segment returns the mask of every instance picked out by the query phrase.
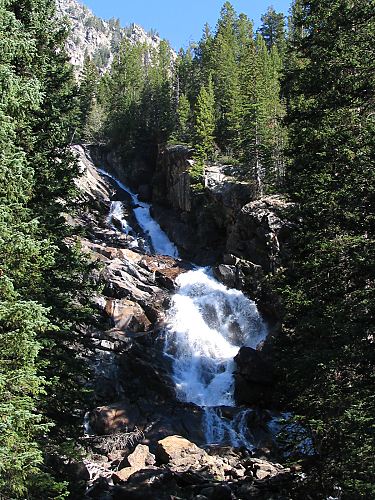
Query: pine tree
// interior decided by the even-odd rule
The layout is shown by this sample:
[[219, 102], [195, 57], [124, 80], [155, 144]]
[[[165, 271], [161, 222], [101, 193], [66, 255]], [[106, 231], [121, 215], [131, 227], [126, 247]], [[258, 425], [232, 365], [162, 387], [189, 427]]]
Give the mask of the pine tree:
[[190, 103], [186, 95], [181, 93], [179, 100], [177, 108], [177, 116], [178, 120], [177, 133], [177, 137], [179, 141], [186, 143], [190, 141], [191, 135], [191, 123], [192, 113]]
[[[67, 148], [77, 124], [77, 112], [73, 76], [64, 51], [66, 29], [57, 23], [53, 3], [41, 0], [0, 3], [0, 72], [1, 76], [0, 177], [2, 181], [0, 188], [0, 369], [0, 403], [3, 414], [0, 437], [0, 492], [7, 497], [20, 498], [37, 494], [47, 498], [62, 498], [64, 486], [54, 481], [46, 471], [42, 451], [48, 444], [50, 453], [54, 447], [50, 439], [48, 418], [52, 412], [59, 415], [59, 433], [63, 440], [65, 420], [75, 407], [74, 427], [79, 419], [77, 377], [82, 377], [82, 362], [79, 366], [68, 346], [72, 341], [71, 332], [76, 321], [84, 318], [84, 310], [77, 305], [77, 298], [82, 297], [86, 283], [87, 267], [76, 253], [66, 245], [64, 239], [70, 234], [61, 214], [65, 198], [64, 210], [69, 210], [69, 195], [75, 193], [73, 179], [77, 172], [77, 166]], [[59, 391], [56, 372], [52, 378], [47, 362], [74, 386], [74, 407], [67, 396], [71, 387], [62, 383]]]
[[215, 147], [214, 137], [215, 125], [215, 102], [212, 78], [209, 78], [208, 86], [202, 86], [202, 87], [198, 96], [194, 111], [194, 139], [193, 137], [195, 153], [194, 158], [195, 164], [191, 171], [192, 179], [198, 183], [203, 175], [205, 162], [212, 157]]
[[262, 25], [259, 31], [266, 43], [268, 50], [272, 50], [272, 47], [276, 46], [278, 50], [280, 55], [283, 56], [285, 52], [286, 48], [286, 35], [285, 16], [281, 13], [277, 13], [272, 6], [268, 8], [266, 13], [261, 17]]
[[[40, 336], [52, 327], [47, 308], [33, 300], [44, 285], [44, 273], [54, 262], [54, 250], [46, 239], [41, 238], [38, 221], [28, 207], [34, 191], [36, 178], [32, 163], [19, 144], [21, 142], [30, 148], [33, 144], [31, 133], [30, 117], [39, 111], [44, 99], [43, 86], [37, 75], [36, 67], [31, 66], [34, 71], [30, 71], [30, 62], [38, 55], [38, 41], [28, 23], [32, 13], [29, 7], [20, 14], [22, 6], [19, 2], [8, 2], [6, 6], [0, 3], [0, 38], [1, 42], [0, 67], [2, 94], [0, 106], [0, 164], [0, 340], [0, 405], [1, 409], [0, 458], [0, 493], [11, 498], [24, 498], [32, 484], [42, 481], [51, 495], [53, 489], [57, 496], [63, 488], [39, 470], [44, 458], [36, 439], [48, 430], [46, 422], [36, 409], [38, 400], [44, 393], [45, 382], [40, 372], [38, 356], [41, 349]], [[37, 14], [38, 3], [33, 8]]]
[[107, 103], [107, 114], [106, 135], [115, 146], [121, 146], [124, 152], [133, 150], [136, 139], [136, 132], [141, 126], [141, 105], [146, 76], [145, 72], [145, 68], [148, 63], [150, 56], [148, 47], [144, 44], [131, 45], [129, 41], [124, 39], [121, 45], [118, 56], [115, 59], [112, 68], [108, 86], [110, 96]]
[[231, 4], [227, 1], [222, 8], [213, 44], [213, 70], [212, 75], [214, 83], [216, 105], [217, 109], [217, 123], [216, 134], [219, 146], [224, 149], [231, 150], [235, 152], [238, 150], [240, 140], [241, 118], [241, 99], [238, 66], [236, 57], [237, 53], [237, 39], [236, 34], [237, 16]]
[[375, 31], [374, 2], [338, 0], [328, 3], [322, 0], [298, 0], [294, 10], [292, 39], [296, 63], [288, 70], [288, 119], [290, 126], [290, 154], [292, 161], [288, 176], [288, 191], [296, 206], [296, 218], [301, 226], [293, 248], [294, 256], [292, 270], [287, 276], [283, 288], [286, 311], [284, 334], [279, 340], [280, 368], [279, 376], [295, 411], [305, 416], [304, 423], [312, 428], [318, 458], [310, 476], [314, 493], [326, 497], [332, 493], [335, 483], [341, 486], [344, 498], [372, 498], [374, 494], [372, 450], [375, 444], [372, 430], [374, 425], [374, 356], [372, 326], [374, 314], [373, 280], [374, 244], [374, 148], [375, 128], [373, 119], [375, 88], [373, 62], [375, 57], [373, 41]]
[[280, 79], [282, 66], [276, 46], [268, 51], [263, 38], [258, 34], [256, 38], [255, 49], [249, 57], [249, 66], [243, 65], [242, 85], [244, 98], [244, 109], [242, 141], [242, 147], [243, 161], [250, 177], [256, 184], [259, 195], [278, 189], [282, 186], [284, 175], [284, 162], [283, 151], [286, 141], [286, 134], [281, 122], [284, 115], [284, 107], [281, 101], [280, 92]]
[[146, 82], [143, 97], [142, 112], [143, 120], [145, 116], [147, 123], [146, 127], [147, 137], [144, 139], [156, 145], [166, 142], [170, 136], [174, 125], [174, 94], [172, 82], [172, 74], [171, 51], [169, 44], [165, 41], [161, 41], [157, 52], [151, 56], [150, 63], [147, 68]]
[[[85, 141], [93, 138], [98, 132], [102, 124], [102, 115], [99, 111], [98, 95], [99, 87], [99, 73], [97, 68], [89, 56], [86, 55], [79, 87], [80, 124], [77, 136], [77, 139], [81, 138]], [[98, 121], [95, 122], [93, 118]]]

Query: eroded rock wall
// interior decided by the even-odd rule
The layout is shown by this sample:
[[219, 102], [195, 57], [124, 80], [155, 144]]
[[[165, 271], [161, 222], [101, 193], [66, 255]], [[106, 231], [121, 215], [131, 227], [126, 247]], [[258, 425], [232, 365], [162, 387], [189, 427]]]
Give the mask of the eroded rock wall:
[[202, 264], [211, 264], [215, 262], [223, 262], [223, 255], [229, 254], [238, 259], [246, 260], [261, 268], [264, 273], [274, 273], [288, 257], [288, 243], [293, 227], [288, 221], [287, 216], [290, 205], [280, 195], [268, 196], [257, 200], [255, 186], [250, 182], [240, 181], [231, 174], [231, 167], [220, 165], [211, 165], [206, 167], [204, 181], [205, 189], [197, 193], [190, 184], [189, 170], [193, 163], [191, 150], [183, 146], [172, 146], [160, 149], [153, 181], [153, 200], [155, 204], [154, 213], [164, 229], [178, 245], [185, 257]]

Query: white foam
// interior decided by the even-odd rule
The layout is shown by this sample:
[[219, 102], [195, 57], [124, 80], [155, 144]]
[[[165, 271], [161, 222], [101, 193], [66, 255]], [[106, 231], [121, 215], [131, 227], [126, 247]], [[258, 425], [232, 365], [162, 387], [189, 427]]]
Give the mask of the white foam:
[[121, 201], [112, 201], [111, 204], [110, 208], [110, 212], [108, 216], [108, 222], [111, 226], [115, 228], [114, 224], [114, 220], [116, 220], [120, 223], [122, 232], [128, 235], [129, 233], [132, 229], [130, 225], [128, 223], [124, 216], [123, 207], [123, 205]]

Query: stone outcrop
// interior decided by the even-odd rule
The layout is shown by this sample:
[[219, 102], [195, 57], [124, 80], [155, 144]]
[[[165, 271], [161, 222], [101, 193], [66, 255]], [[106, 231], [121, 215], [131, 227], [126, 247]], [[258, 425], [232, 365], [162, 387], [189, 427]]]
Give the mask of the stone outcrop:
[[153, 182], [153, 201], [161, 205], [167, 205], [173, 209], [188, 213], [192, 210], [192, 195], [189, 170], [194, 163], [191, 156], [192, 151], [184, 146], [171, 146], [166, 149], [161, 149], [159, 155]]
[[179, 247], [182, 255], [189, 259], [202, 264], [211, 264], [216, 261], [225, 249], [228, 228], [233, 225], [239, 210], [250, 200], [254, 198], [254, 186], [250, 183], [236, 181], [224, 167], [219, 165], [207, 166], [204, 179], [205, 187], [204, 192], [197, 192], [191, 187], [189, 171], [193, 163], [192, 156], [192, 150], [184, 146], [170, 146], [160, 149], [152, 183], [153, 189], [154, 214], [161, 225]]
[[289, 222], [287, 218], [287, 211], [291, 208], [291, 204], [287, 203], [281, 196], [269, 196], [246, 204], [240, 211], [237, 216], [235, 223], [229, 233], [226, 245], [226, 251], [261, 267], [266, 273], [273, 272], [279, 267], [281, 263], [287, 259], [288, 253], [287, 243], [290, 238], [293, 227]]

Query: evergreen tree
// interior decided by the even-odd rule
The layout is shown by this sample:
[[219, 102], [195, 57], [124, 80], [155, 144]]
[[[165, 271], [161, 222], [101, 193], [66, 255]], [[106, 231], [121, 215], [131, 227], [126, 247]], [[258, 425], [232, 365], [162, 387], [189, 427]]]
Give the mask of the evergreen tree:
[[179, 141], [185, 142], [189, 142], [191, 135], [191, 115], [192, 115], [190, 103], [188, 99], [185, 94], [181, 94], [179, 100], [177, 108], [177, 116], [178, 120], [177, 133], [177, 137]]
[[276, 46], [278, 50], [280, 55], [284, 55], [286, 48], [286, 35], [285, 16], [281, 13], [277, 13], [272, 6], [268, 8], [266, 13], [261, 17], [262, 25], [259, 31], [266, 43], [268, 50], [272, 50], [272, 47]]
[[280, 122], [284, 113], [284, 109], [280, 99], [280, 81], [281, 63], [276, 46], [269, 53], [264, 40], [258, 33], [255, 45], [255, 55], [248, 59], [253, 63], [244, 69], [243, 80], [244, 109], [242, 146], [243, 150], [243, 158], [249, 172], [250, 178], [255, 180], [259, 195], [280, 187], [283, 181], [284, 171], [283, 149], [286, 139], [285, 132]]
[[[0, 325], [0, 403], [2, 411], [0, 442], [0, 493], [10, 498], [23, 498], [37, 494], [46, 498], [62, 498], [64, 486], [55, 482], [46, 471], [42, 450], [49, 446], [49, 452], [53, 450], [47, 417], [60, 410], [59, 432], [64, 441], [64, 420], [76, 408], [73, 426], [77, 427], [79, 406], [70, 404], [72, 398], [78, 403], [77, 376], [82, 376], [82, 367], [75, 371], [73, 354], [68, 347], [75, 321], [83, 318], [83, 310], [78, 307], [77, 298], [84, 292], [86, 267], [75, 252], [66, 246], [64, 239], [70, 234], [61, 215], [63, 208], [62, 199], [66, 200], [64, 210], [68, 210], [69, 195], [74, 193], [73, 179], [78, 169], [67, 148], [76, 125], [75, 87], [64, 49], [66, 30], [56, 22], [54, 5], [46, 0], [0, 2], [0, 77], [1, 81], [0, 172]], [[46, 365], [46, 360], [71, 383], [61, 384], [58, 391], [58, 381]], [[73, 386], [72, 397], [67, 397]]]
[[[146, 128], [142, 122], [143, 132], [146, 132], [145, 140], [157, 146], [159, 144], [167, 141], [174, 127], [174, 94], [172, 81], [171, 49], [167, 41], [162, 40], [156, 53], [151, 55], [150, 62], [147, 67], [146, 81], [143, 94], [142, 109], [142, 114], [143, 122], [146, 118]], [[142, 130], [138, 131], [142, 136]]]
[[296, 63], [288, 72], [290, 147], [291, 164], [288, 177], [288, 191], [296, 206], [300, 229], [295, 241], [292, 271], [287, 276], [283, 288], [286, 311], [284, 334], [279, 340], [279, 377], [294, 410], [305, 416], [303, 422], [312, 429], [317, 457], [312, 476], [316, 483], [311, 487], [317, 496], [328, 497], [337, 483], [343, 489], [343, 498], [372, 498], [375, 493], [373, 480], [374, 472], [372, 456], [374, 445], [374, 357], [372, 325], [374, 314], [373, 278], [374, 274], [374, 142], [375, 134], [374, 109], [375, 83], [373, 63], [375, 57], [373, 41], [375, 33], [374, 2], [338, 0], [328, 3], [322, 0], [299, 0], [294, 11], [292, 39]]
[[237, 151], [239, 146], [241, 123], [241, 101], [240, 86], [238, 66], [236, 58], [237, 50], [237, 39], [236, 34], [237, 16], [231, 4], [227, 1], [222, 8], [214, 40], [213, 51], [213, 70], [212, 75], [214, 83], [216, 105], [217, 111], [217, 123], [216, 134], [219, 146], [222, 148]]
[[150, 58], [148, 46], [141, 44], [132, 45], [128, 40], [124, 39], [120, 48], [118, 56], [115, 59], [112, 68], [109, 83], [109, 90], [110, 96], [108, 100], [107, 119], [106, 132], [112, 143], [117, 146], [121, 146], [123, 151], [132, 152], [136, 139], [136, 132], [140, 126], [141, 120], [141, 105], [143, 92], [145, 84], [145, 66]]
[[209, 78], [208, 86], [202, 86], [202, 87], [198, 96], [194, 111], [194, 144], [195, 152], [194, 159], [195, 163], [191, 172], [193, 180], [199, 182], [203, 174], [205, 162], [212, 157], [215, 147], [214, 137], [215, 125], [215, 99], [212, 78]]
[[[80, 130], [78, 130], [77, 139], [82, 138], [83, 140], [87, 140], [93, 137], [92, 132], [99, 131], [101, 124], [102, 116], [100, 116], [98, 100], [99, 80], [99, 73], [97, 67], [90, 58], [86, 55], [79, 88], [80, 121]], [[97, 122], [93, 121], [98, 118]]]

